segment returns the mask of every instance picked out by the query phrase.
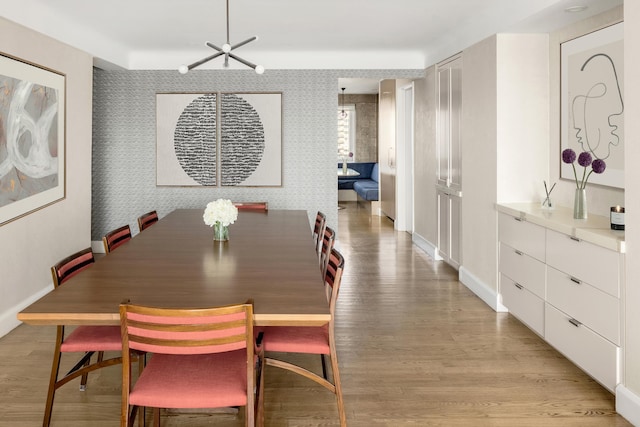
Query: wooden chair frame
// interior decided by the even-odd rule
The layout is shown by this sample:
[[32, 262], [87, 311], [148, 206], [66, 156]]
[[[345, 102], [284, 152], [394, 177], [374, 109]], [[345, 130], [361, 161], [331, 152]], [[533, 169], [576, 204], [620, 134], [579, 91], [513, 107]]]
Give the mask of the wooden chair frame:
[[152, 211], [148, 212], [140, 216], [137, 220], [140, 232], [151, 226], [156, 223], [159, 219], [156, 209]]
[[316, 216], [314, 228], [312, 236], [313, 236], [313, 241], [316, 249], [316, 253], [320, 256], [320, 248], [322, 236], [324, 232], [326, 225], [326, 216], [323, 212], [318, 211]]
[[[43, 427], [48, 427], [50, 424], [56, 390], [76, 378], [81, 377], [80, 390], [85, 391], [89, 372], [106, 367], [122, 363], [122, 357], [115, 357], [104, 360], [104, 351], [97, 351], [97, 360], [92, 363], [91, 358], [96, 351], [86, 351], [80, 359], [63, 377], [59, 379], [59, 370], [62, 353], [61, 349], [65, 339], [65, 325], [57, 325], [57, 331], [53, 359], [43, 421]], [[96, 261], [90, 248], [86, 248], [67, 257], [51, 267], [54, 289], [60, 286], [69, 278], [92, 265]], [[104, 328], [99, 325], [95, 328]]]
[[336, 234], [334, 230], [330, 227], [326, 226], [322, 235], [322, 239], [320, 243], [321, 250], [319, 254], [319, 261], [322, 277], [324, 278], [326, 274], [326, 271], [329, 259], [329, 255], [334, 246]]
[[[166, 348], [169, 354], [183, 354], [172, 349], [179, 347], [187, 347], [192, 350], [203, 346], [204, 350], [195, 350], [198, 354], [219, 353], [210, 349], [219, 345], [239, 344], [244, 341], [247, 360], [247, 398], [245, 414], [245, 422], [247, 426], [254, 426], [259, 419], [258, 425], [262, 425], [263, 416], [262, 393], [264, 386], [261, 381], [261, 376], [264, 365], [264, 358], [262, 352], [258, 353], [257, 362], [254, 366], [255, 344], [253, 334], [253, 303], [250, 301], [244, 304], [198, 309], [180, 309], [148, 307], [124, 303], [120, 305], [121, 330], [123, 353], [121, 418], [121, 427], [132, 427], [139, 407], [130, 404], [129, 397], [131, 389], [130, 358], [132, 346], [139, 351], [143, 351], [150, 346], [156, 349], [152, 358], [162, 355], [162, 348]], [[139, 330], [148, 330], [157, 333], [168, 333], [174, 335], [182, 333], [197, 332], [205, 333], [233, 328], [244, 327], [245, 332], [234, 336], [210, 337], [198, 339], [188, 337], [177, 339], [148, 337], [144, 332], [138, 332], [141, 336], [132, 335], [129, 330], [130, 326]], [[210, 323], [189, 323], [184, 321], [185, 318], [212, 317], [237, 314], [244, 313], [245, 319]], [[141, 321], [129, 318], [130, 313], [146, 316], [151, 316], [168, 320], [156, 322], [146, 317]], [[159, 426], [160, 408], [154, 408], [154, 425]], [[141, 416], [144, 424], [144, 409]], [[170, 318], [180, 318], [174, 322]]]
[[132, 238], [131, 231], [129, 225], [125, 225], [107, 233], [103, 238], [103, 244], [105, 251], [107, 254], [111, 252], [120, 246], [128, 241]]
[[[336, 395], [336, 399], [341, 427], [346, 427], [346, 416], [341, 385], [335, 341], [334, 324], [335, 310], [342, 274], [344, 267], [344, 257], [336, 250], [332, 248], [325, 278], [325, 288], [330, 307], [331, 319], [328, 326], [329, 338], [330, 358], [332, 370], [333, 382], [328, 380], [324, 366], [324, 354], [320, 355], [323, 357], [323, 377], [307, 369], [289, 362], [265, 356], [265, 361], [266, 365], [288, 370], [307, 378], [321, 385]], [[268, 340], [268, 328], [266, 328], [263, 337], [261, 333], [257, 341]], [[263, 373], [262, 382], [266, 381]]]

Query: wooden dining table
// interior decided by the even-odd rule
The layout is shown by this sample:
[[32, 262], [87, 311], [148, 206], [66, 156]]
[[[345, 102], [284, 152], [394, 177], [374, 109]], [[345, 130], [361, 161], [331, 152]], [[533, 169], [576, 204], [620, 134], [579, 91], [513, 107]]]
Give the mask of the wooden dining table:
[[89, 267], [20, 312], [17, 317], [25, 323], [37, 325], [119, 324], [119, 304], [124, 301], [158, 307], [200, 308], [240, 303], [252, 299], [254, 303], [254, 319], [256, 326], [275, 326], [279, 325], [318, 326], [330, 322], [329, 307], [326, 298], [316, 252], [313, 244], [307, 211], [300, 210], [240, 211], [236, 222], [230, 226], [230, 239], [225, 242], [213, 241], [213, 229], [203, 223], [203, 209], [177, 209]]

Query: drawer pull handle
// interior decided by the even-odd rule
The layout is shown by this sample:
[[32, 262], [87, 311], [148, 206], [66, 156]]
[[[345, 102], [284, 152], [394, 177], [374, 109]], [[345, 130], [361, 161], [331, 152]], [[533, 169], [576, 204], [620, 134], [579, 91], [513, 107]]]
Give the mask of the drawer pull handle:
[[576, 242], [580, 242], [581, 240], [582, 239], [573, 236], [569, 236], [570, 239], [576, 241]]
[[518, 283], [514, 283], [514, 285], [516, 288], [521, 290], [525, 288], [524, 287]]
[[573, 319], [569, 319], [569, 323], [570, 323], [575, 326], [578, 327], [582, 325], [582, 323], [577, 320], [572, 318]]
[[521, 222], [524, 220], [520, 217], [512, 217], [517, 221]]
[[574, 277], [570, 277], [570, 280], [575, 283], [579, 285], [581, 284], [581, 281], [578, 279]]
[[515, 250], [515, 253], [518, 255], [522, 256], [523, 254], [524, 253], [518, 250]]

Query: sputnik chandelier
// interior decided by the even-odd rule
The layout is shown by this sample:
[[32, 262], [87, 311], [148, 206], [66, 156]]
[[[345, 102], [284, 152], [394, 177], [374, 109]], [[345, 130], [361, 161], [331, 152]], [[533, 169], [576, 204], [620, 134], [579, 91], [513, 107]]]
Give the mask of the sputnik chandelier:
[[254, 64], [235, 55], [232, 51], [253, 41], [259, 38], [255, 36], [234, 45], [230, 45], [229, 28], [229, 0], [226, 0], [226, 34], [227, 36], [226, 43], [219, 47], [208, 41], [204, 44], [218, 52], [193, 63], [189, 65], [182, 65], [177, 69], [181, 74], [185, 74], [190, 70], [218, 57], [224, 55], [225, 57], [224, 66], [226, 69], [229, 65], [229, 57], [255, 70], [256, 74], [263, 74], [265, 70], [263, 66]]

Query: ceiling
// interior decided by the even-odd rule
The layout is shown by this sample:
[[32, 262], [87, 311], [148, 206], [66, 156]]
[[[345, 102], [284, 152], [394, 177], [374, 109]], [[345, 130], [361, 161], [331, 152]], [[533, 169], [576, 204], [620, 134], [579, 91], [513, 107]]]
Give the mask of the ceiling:
[[[230, 40], [232, 45], [257, 34], [259, 39], [233, 52], [268, 69], [420, 69], [437, 62], [493, 34], [501, 32], [549, 32], [621, 4], [623, 0], [334, 0], [311, 1], [290, 0], [230, 0]], [[113, 0], [102, 2], [82, 0], [0, 0], [2, 16], [81, 49], [94, 56], [96, 65], [105, 68], [142, 69], [176, 69], [181, 63], [190, 64], [214, 52], [203, 44], [208, 41], [221, 46], [226, 40], [225, 15], [225, 0]], [[205, 69], [221, 69], [223, 60], [219, 58], [199, 67]], [[589, 9], [578, 13], [566, 13], [564, 8], [585, 4]], [[231, 68], [247, 68], [232, 60]]]

